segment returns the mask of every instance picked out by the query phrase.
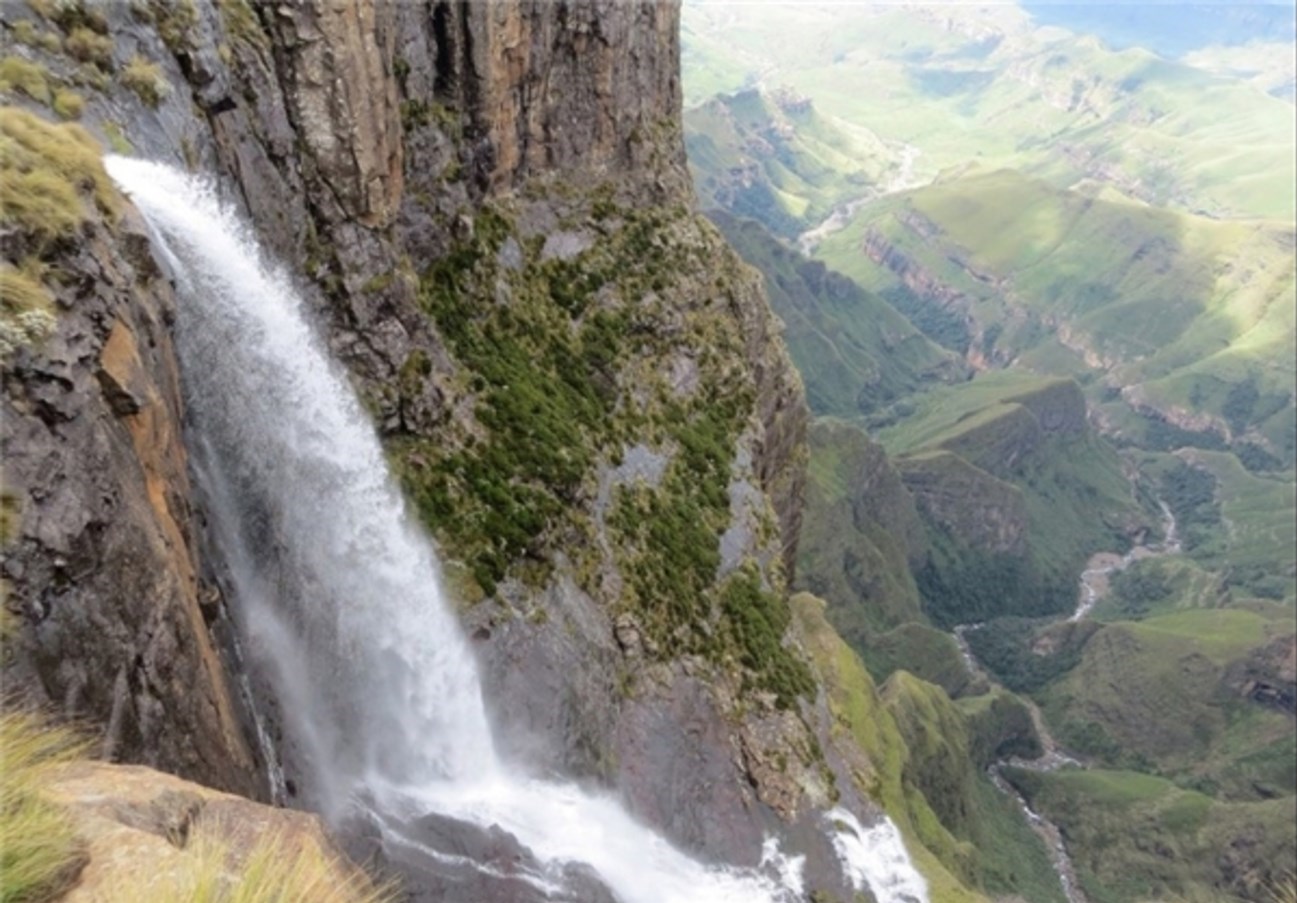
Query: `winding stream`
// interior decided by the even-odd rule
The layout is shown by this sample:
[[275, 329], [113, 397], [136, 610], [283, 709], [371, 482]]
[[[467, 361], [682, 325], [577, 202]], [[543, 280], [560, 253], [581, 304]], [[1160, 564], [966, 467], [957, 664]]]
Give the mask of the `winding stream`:
[[924, 182], [914, 177], [915, 164], [921, 152], [916, 146], [903, 144], [900, 150], [900, 163], [896, 175], [877, 186], [871, 187], [864, 195], [838, 205], [820, 224], [800, 234], [796, 240], [797, 248], [805, 255], [810, 256], [821, 241], [849, 224], [859, 210], [868, 204], [886, 196], [920, 186]]
[[[1042, 754], [1031, 761], [1014, 756], [998, 760], [988, 767], [988, 776], [996, 788], [1015, 800], [1030, 826], [1045, 843], [1065, 897], [1069, 903], [1089, 903], [1080, 887], [1075, 870], [1058, 826], [1032, 808], [1025, 797], [1002, 773], [1006, 767], [1051, 772], [1064, 767], [1085, 768], [1086, 764], [1064, 752], [1050, 732], [1039, 708], [1033, 700], [1019, 696], [1028, 709], [1041, 744]], [[1181, 552], [1177, 521], [1168, 505], [1159, 498], [1158, 503], [1163, 515], [1164, 539], [1155, 545], [1138, 544], [1124, 555], [1108, 552], [1098, 553], [1090, 558], [1080, 576], [1078, 606], [1066, 622], [1075, 623], [1088, 616], [1108, 592], [1111, 575], [1124, 570], [1136, 560]], [[983, 679], [992, 687], [1001, 686], [976, 658], [967, 639], [967, 633], [984, 627], [982, 622], [955, 626], [953, 633], [967, 670], [974, 679]]]

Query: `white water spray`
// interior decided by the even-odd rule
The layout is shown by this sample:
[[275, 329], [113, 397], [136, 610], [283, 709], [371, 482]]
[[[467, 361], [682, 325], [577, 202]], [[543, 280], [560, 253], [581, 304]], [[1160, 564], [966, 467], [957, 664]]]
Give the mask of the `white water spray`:
[[836, 808], [824, 814], [834, 828], [831, 838], [847, 878], [857, 891], [870, 890], [878, 903], [927, 903], [927, 882], [913, 866], [907, 854], [900, 832], [890, 819], [885, 819], [866, 829], [848, 809]]
[[[803, 862], [767, 844], [757, 869], [705, 867], [633, 820], [614, 799], [513, 773], [496, 756], [473, 657], [443, 593], [433, 547], [407, 512], [364, 410], [310, 328], [301, 300], [285, 274], [262, 259], [255, 236], [207, 183], [161, 165], [109, 156], [107, 171], [145, 214], [180, 284], [181, 306], [177, 332], [190, 411], [199, 431], [196, 456], [238, 600], [237, 619], [249, 653], [272, 681], [296, 764], [308, 781], [307, 798], [333, 820], [364, 806], [378, 819], [390, 846], [420, 844], [399, 831], [401, 822], [432, 812], [485, 827], [497, 825], [516, 837], [543, 864], [541, 873], [520, 876], [543, 893], [551, 893], [566, 863], [586, 863], [624, 903], [800, 900]], [[443, 861], [454, 857], [425, 848], [429, 857]]]

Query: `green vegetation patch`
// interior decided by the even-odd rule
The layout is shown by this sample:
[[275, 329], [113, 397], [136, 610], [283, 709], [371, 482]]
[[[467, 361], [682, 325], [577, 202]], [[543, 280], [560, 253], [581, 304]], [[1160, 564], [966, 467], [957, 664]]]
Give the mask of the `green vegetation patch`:
[[[672, 657], [691, 652], [741, 666], [752, 687], [771, 692], [781, 706], [814, 689], [803, 662], [782, 643], [788, 624], [776, 567], [759, 577], [755, 589], [744, 569], [718, 587], [719, 538], [731, 520], [729, 486], [736, 445], [755, 404], [751, 375], [740, 364], [745, 354], [733, 293], [741, 274], [735, 261], [714, 255], [720, 241], [681, 207], [622, 210], [595, 192], [595, 213], [570, 218], [592, 234], [585, 251], [547, 255], [542, 237], [521, 237], [505, 207], [488, 207], [476, 215], [472, 236], [459, 242], [420, 277], [420, 300], [460, 366], [461, 391], [471, 400], [475, 424], [450, 438], [395, 435], [388, 440], [396, 469], [421, 516], [486, 596], [508, 577], [543, 585], [559, 553], [573, 561], [576, 580], [599, 596], [597, 529], [606, 528], [623, 583], [618, 604], [635, 613], [645, 632], [647, 648]], [[657, 486], [636, 482], [614, 488], [601, 515], [596, 474], [637, 442], [659, 449], [670, 460]], [[686, 354], [697, 368], [696, 386], [685, 395], [672, 390], [662, 362]], [[431, 370], [428, 360], [410, 360], [390, 391], [416, 392]]]
[[728, 620], [742, 665], [755, 677], [753, 681], [758, 688], [775, 694], [779, 707], [792, 707], [796, 697], [814, 694], [816, 683], [806, 662], [786, 648], [783, 642], [791, 617], [788, 607], [782, 599], [762, 587], [759, 574], [751, 567], [729, 577], [720, 592], [721, 610]]
[[1292, 619], [1233, 608], [1183, 610], [1148, 617], [1136, 623], [1122, 622], [1105, 625], [1092, 634], [1070, 673], [1050, 685], [1040, 698], [1058, 739], [1068, 748], [1111, 766], [1157, 772], [1213, 791], [1224, 786], [1249, 798], [1258, 792], [1230, 777], [1239, 759], [1253, 757], [1252, 770], [1261, 784], [1284, 786], [1291, 769], [1279, 767], [1265, 775], [1257, 768], [1276, 764], [1266, 752], [1292, 732], [1291, 716], [1248, 701], [1235, 674], [1244, 673], [1248, 661], [1264, 668], [1264, 659], [1256, 658], [1275, 638], [1292, 635]]
[[1005, 774], [1026, 796], [1032, 806], [1061, 827], [1087, 897], [1097, 903], [1128, 903], [1151, 899], [1268, 899], [1268, 890], [1281, 884], [1297, 866], [1297, 826], [1293, 822], [1291, 798], [1242, 803], [1219, 802], [1156, 777], [1128, 771], [1075, 770], [1047, 773], [1010, 769]]
[[[414, 501], [429, 522], [438, 526], [468, 558], [473, 576], [488, 595], [517, 558], [527, 558], [540, 565], [544, 560], [542, 534], [567, 516], [611, 426], [613, 374], [602, 369], [617, 357], [617, 346], [625, 330], [626, 316], [608, 312], [592, 317], [585, 328], [573, 333], [570, 314], [558, 303], [545, 273], [527, 283], [514, 282], [517, 304], [483, 305], [478, 294], [510, 225], [501, 216], [488, 210], [477, 219], [475, 237], [432, 266], [422, 279], [422, 302], [462, 364], [473, 373], [472, 386], [479, 400], [477, 415], [489, 436], [438, 458], [434, 465], [416, 455], [397, 455], [407, 464], [401, 472]], [[421, 362], [413, 361], [408, 376], [418, 379]]]
[[1086, 623], [1060, 623], [1017, 617], [1005, 617], [995, 619], [965, 633], [965, 638], [978, 662], [1007, 687], [1017, 692], [1034, 693], [1071, 671], [1080, 661], [1085, 645], [1096, 629], [1094, 625]]

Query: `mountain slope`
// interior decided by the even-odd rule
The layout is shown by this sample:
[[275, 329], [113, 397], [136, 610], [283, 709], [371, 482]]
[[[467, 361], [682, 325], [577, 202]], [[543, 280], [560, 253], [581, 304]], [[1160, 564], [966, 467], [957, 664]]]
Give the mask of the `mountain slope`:
[[[973, 168], [921, 189], [888, 198], [863, 209], [849, 226], [824, 241], [816, 252], [834, 267], [919, 314], [934, 307], [964, 320], [982, 355], [999, 362], [1091, 379], [1120, 392], [1129, 409], [1150, 409], [1189, 429], [1214, 431], [1231, 441], [1256, 443], [1283, 462], [1293, 460], [1294, 312], [1293, 228], [1273, 223], [1222, 222], [1059, 189], [1009, 170], [987, 171]], [[1114, 428], [1138, 429], [1138, 420], [1109, 407]]]
[[809, 406], [814, 413], [850, 418], [864, 417], [928, 384], [962, 379], [966, 371], [952, 354], [938, 347], [878, 296], [860, 289], [857, 284], [779, 242], [754, 220], [736, 218], [716, 209], [708, 214], [743, 258], [762, 273], [771, 306], [784, 323], [784, 340], [802, 375]]
[[723, 5], [692, 4], [685, 12], [687, 47], [714, 71], [728, 70], [732, 79], [709, 83], [713, 90], [736, 91], [746, 79], [787, 88], [809, 98], [824, 115], [876, 132], [884, 142], [913, 144], [921, 153], [916, 172], [926, 178], [976, 157], [1043, 177], [1060, 189], [1094, 179], [1129, 196], [1186, 211], [1202, 210], [1218, 216], [1293, 218], [1297, 165], [1294, 161], [1294, 107], [1237, 79], [1220, 77], [1136, 48], [1115, 52], [1094, 39], [1058, 29], [1038, 27], [1027, 12], [1014, 5], [983, 7], [915, 3], [903, 6], [812, 7], [775, 5], [758, 17], [737, 17]]

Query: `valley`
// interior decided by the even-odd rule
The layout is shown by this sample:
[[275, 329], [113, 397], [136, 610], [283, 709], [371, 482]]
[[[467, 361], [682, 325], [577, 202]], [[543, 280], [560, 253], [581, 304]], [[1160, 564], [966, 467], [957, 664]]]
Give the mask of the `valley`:
[[[1105, 14], [1005, 5], [984, 9], [917, 3], [842, 10], [775, 4], [768, 16], [739, 18], [723, 3], [686, 7], [686, 141], [703, 208], [766, 279], [812, 405], [811, 456], [797, 583], [826, 600], [825, 614], [880, 684], [920, 678], [970, 716], [997, 693], [1019, 700], [1036, 725], [1030, 747], [982, 763], [1046, 838], [1022, 858], [1044, 857], [1066, 899], [1106, 903], [1153, 899], [1263, 899], [1279, 873], [1296, 869], [1294, 829], [1276, 817], [1294, 806], [1294, 635], [1297, 631], [1296, 344], [1291, 69], [1256, 41], [1272, 41], [1290, 59], [1293, 37], [1282, 16], [1230, 19], [1219, 46], [1137, 9], [1117, 30], [1084, 33]], [[989, 894], [1048, 899], [1021, 874], [999, 889], [990, 868], [971, 880]], [[946, 824], [993, 818], [983, 803]], [[951, 794], [949, 774], [931, 792]]]

